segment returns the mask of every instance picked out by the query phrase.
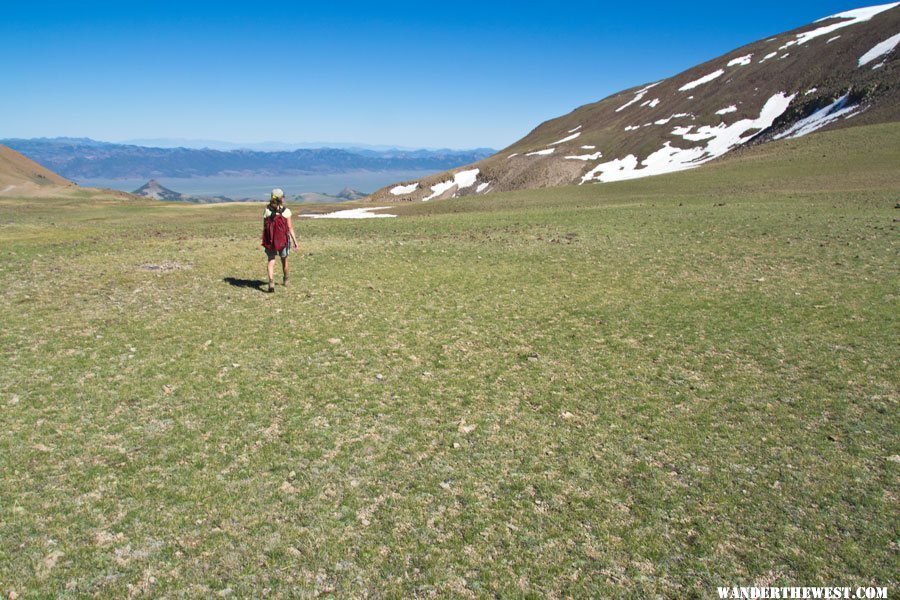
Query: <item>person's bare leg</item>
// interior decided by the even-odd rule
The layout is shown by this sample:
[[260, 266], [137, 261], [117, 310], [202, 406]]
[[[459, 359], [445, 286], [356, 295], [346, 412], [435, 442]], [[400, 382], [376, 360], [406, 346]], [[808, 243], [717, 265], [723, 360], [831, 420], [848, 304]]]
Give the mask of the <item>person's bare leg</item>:
[[281, 261], [282, 265], [283, 275], [283, 285], [287, 287], [288, 281], [288, 274], [289, 276], [288, 267], [288, 257], [282, 257]]
[[273, 258], [268, 260], [267, 266], [268, 284], [268, 291], [273, 293], [274, 289], [274, 271], [275, 259]]

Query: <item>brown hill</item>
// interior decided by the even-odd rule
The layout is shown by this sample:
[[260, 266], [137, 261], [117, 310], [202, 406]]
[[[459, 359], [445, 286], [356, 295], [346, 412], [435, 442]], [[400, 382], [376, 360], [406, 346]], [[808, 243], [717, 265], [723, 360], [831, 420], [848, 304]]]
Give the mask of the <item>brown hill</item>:
[[797, 137], [822, 129], [900, 120], [900, 72], [895, 49], [900, 39], [900, 2], [846, 11], [742, 47], [670, 78], [629, 89], [542, 124], [525, 137], [495, 155], [465, 167], [383, 188], [369, 197], [373, 200], [427, 200], [518, 189], [625, 180], [694, 168], [739, 147], [784, 138]]
[[0, 196], [12, 196], [19, 197], [37, 195], [42, 195], [48, 192], [57, 191], [61, 188], [69, 188], [77, 186], [72, 182], [65, 179], [19, 153], [5, 146], [0, 145]]
[[136, 199], [133, 195], [115, 190], [81, 187], [6, 146], [0, 145], [0, 198], [75, 197], [97, 199]]

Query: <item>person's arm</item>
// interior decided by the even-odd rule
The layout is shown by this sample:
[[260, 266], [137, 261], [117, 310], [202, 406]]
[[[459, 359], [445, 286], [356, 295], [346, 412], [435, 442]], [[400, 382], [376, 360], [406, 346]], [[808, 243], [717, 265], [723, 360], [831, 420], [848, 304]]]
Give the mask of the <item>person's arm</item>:
[[292, 239], [295, 248], [299, 248], [299, 243], [297, 240], [292, 223], [291, 217], [286, 217], [290, 235]]

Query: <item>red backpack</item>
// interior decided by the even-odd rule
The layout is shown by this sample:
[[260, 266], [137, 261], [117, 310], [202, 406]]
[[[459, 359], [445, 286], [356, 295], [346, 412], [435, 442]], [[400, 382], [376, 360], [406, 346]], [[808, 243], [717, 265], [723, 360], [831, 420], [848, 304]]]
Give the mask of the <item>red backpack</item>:
[[266, 249], [277, 252], [282, 251], [288, 244], [289, 238], [287, 220], [283, 215], [284, 208], [281, 208], [276, 211], [272, 212], [269, 217], [265, 218], [262, 239], [262, 244]]

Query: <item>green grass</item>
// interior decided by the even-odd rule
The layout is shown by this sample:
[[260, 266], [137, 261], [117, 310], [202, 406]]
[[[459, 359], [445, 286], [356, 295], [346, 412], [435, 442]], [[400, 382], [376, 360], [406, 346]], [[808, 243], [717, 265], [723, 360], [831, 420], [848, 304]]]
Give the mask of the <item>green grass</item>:
[[303, 252], [292, 256], [292, 286], [268, 296], [251, 284], [265, 277], [258, 206], [205, 207], [92, 200], [0, 201], [0, 592], [25, 597], [135, 596], [346, 597], [711, 597], [716, 585], [887, 585], [896, 594], [898, 559], [898, 319], [897, 202], [900, 197], [900, 126], [850, 129], [761, 148], [697, 171], [620, 184], [525, 192], [397, 207], [401, 218], [363, 221], [299, 221]]

